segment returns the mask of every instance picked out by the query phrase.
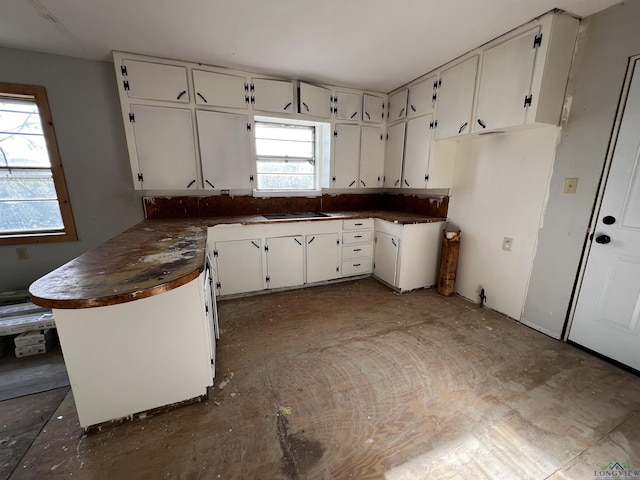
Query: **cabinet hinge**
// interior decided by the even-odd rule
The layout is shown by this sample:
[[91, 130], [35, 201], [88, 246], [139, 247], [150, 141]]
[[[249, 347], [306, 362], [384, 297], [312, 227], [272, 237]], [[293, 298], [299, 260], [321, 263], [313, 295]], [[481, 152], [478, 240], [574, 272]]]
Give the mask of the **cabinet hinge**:
[[427, 181], [428, 183], [429, 177], [428, 173], [427, 176], [426, 174], [424, 178], [426, 183]]
[[255, 96], [252, 95], [250, 98], [250, 102], [252, 105], [255, 104]]
[[249, 178], [250, 182], [254, 182], [254, 176], [252, 175], [251, 174]]
[[542, 33], [539, 33], [539, 34], [535, 36], [533, 46], [534, 49], [541, 46], [542, 40]]
[[244, 91], [247, 92], [249, 91], [249, 85], [248, 83], [244, 83]]
[[214, 249], [213, 254], [214, 257], [218, 257], [218, 253], [217, 249]]
[[387, 141], [389, 138], [389, 136], [387, 132], [385, 139], [386, 138]]
[[131, 113], [129, 113], [129, 120], [131, 123], [135, 123], [135, 114]]
[[433, 88], [434, 90], [438, 88], [438, 81], [436, 81], [438, 80], [434, 81]]
[[524, 102], [524, 106], [525, 108], [531, 106], [532, 102], [532, 95], [527, 95], [529, 96], [525, 96]]
[[248, 104], [250, 103], [250, 97], [247, 95], [245, 95], [245, 103]]
[[251, 92], [254, 92], [255, 90], [255, 86], [252, 82], [249, 86]]
[[436, 102], [437, 97], [437, 93], [434, 93], [432, 96], [432, 102]]
[[339, 273], [339, 267], [336, 267], [336, 272]]
[[269, 251], [268, 245], [265, 245], [264, 247], [264, 251], [267, 252]]
[[247, 131], [249, 131], [250, 133], [251, 129], [251, 124], [249, 123], [247, 123]]
[[437, 86], [439, 89], [442, 85], [442, 79], [439, 79], [438, 82]]
[[339, 136], [338, 135], [338, 134], [337, 130], [334, 130], [333, 135], [335, 137]]
[[336, 181], [336, 176], [333, 176], [332, 178], [332, 182], [335, 183]]
[[336, 241], [337, 246], [338, 245], [340, 244], [340, 240], [338, 238]]
[[128, 72], [127, 74], [127, 67], [125, 65], [121, 65], [121, 72], [122, 76], [127, 76]]
[[220, 282], [216, 282], [216, 287], [217, 289], [221, 289], [221, 284]]
[[208, 314], [209, 312], [209, 306], [207, 305], [205, 305], [205, 313]]
[[138, 173], [137, 178], [139, 182], [142, 182], [143, 180], [143, 175], [142, 173]]
[[380, 141], [383, 141], [384, 139], [384, 137], [381, 133], [380, 137]]
[[266, 276], [266, 282], [269, 283], [270, 281], [270, 276]]
[[435, 121], [431, 121], [429, 125], [430, 130], [431, 129], [433, 129], [437, 128], [438, 124], [438, 122], [436, 119]]
[[123, 82], [123, 86], [125, 91], [129, 91], [130, 90], [130, 86], [128, 80], [124, 80]]

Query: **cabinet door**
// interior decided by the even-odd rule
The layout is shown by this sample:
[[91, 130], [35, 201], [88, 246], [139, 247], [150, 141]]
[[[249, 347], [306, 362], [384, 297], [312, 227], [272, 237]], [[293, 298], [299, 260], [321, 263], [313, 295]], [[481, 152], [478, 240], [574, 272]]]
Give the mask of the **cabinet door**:
[[369, 94], [365, 93], [363, 103], [363, 122], [379, 123], [383, 123], [384, 119], [384, 98]]
[[248, 89], [246, 78], [239, 76], [199, 70], [192, 70], [194, 83], [195, 97], [196, 104], [241, 109], [247, 109], [249, 97], [245, 89], [245, 85]]
[[384, 174], [384, 145], [382, 133], [382, 128], [376, 127], [363, 126], [361, 132], [360, 165], [360, 187], [373, 188], [382, 186], [382, 178]]
[[399, 238], [382, 232], [376, 232], [375, 236], [374, 255], [374, 263], [373, 274], [378, 278], [390, 285], [396, 286], [396, 279], [398, 258], [399, 246]]
[[217, 285], [218, 294], [225, 295], [263, 290], [262, 255], [262, 244], [260, 239], [244, 240], [222, 241], [214, 243], [214, 254], [216, 263]]
[[442, 72], [438, 89], [438, 98], [436, 119], [438, 124], [435, 133], [435, 139], [451, 137], [471, 132], [470, 131], [471, 114], [474, 96], [478, 63], [478, 54]]
[[537, 48], [534, 47], [536, 37], [539, 33], [541, 27], [537, 27], [489, 49], [484, 52], [480, 81], [476, 114], [476, 119], [473, 125], [473, 132], [522, 125], [525, 121], [526, 112], [525, 99], [530, 95]]
[[404, 159], [404, 164], [403, 187], [408, 188], [426, 188], [428, 179], [430, 147], [431, 146], [432, 130], [430, 126], [432, 119], [432, 115], [426, 115], [421, 117], [417, 117], [407, 122]]
[[211, 269], [207, 261], [207, 265], [205, 269], [204, 282], [204, 315], [206, 331], [207, 331], [209, 356], [211, 364], [211, 368], [212, 378], [215, 378], [216, 339], [219, 339], [216, 306], [213, 286], [212, 285], [213, 281]]
[[407, 90], [405, 89], [400, 91], [389, 97], [388, 108], [389, 113], [388, 116], [388, 121], [392, 122], [406, 117], [407, 109]]
[[436, 91], [435, 87], [436, 81], [436, 76], [433, 75], [415, 84], [409, 88], [408, 99], [408, 105], [407, 112], [408, 116], [416, 116], [433, 113], [436, 99]]
[[334, 111], [336, 119], [352, 120], [356, 121], [359, 120], [360, 108], [361, 106], [360, 95], [356, 93], [336, 91], [334, 95]]
[[266, 79], [252, 79], [252, 86], [253, 90], [252, 95], [253, 110], [257, 110], [280, 113], [293, 113], [293, 83], [289, 81]]
[[401, 122], [388, 128], [385, 150], [384, 175], [384, 187], [389, 188], [400, 188], [401, 184], [402, 168], [403, 153], [405, 137], [405, 123]]
[[130, 110], [133, 126], [138, 163], [144, 189], [170, 190], [192, 188], [197, 188], [196, 182], [197, 176], [193, 124], [190, 110], [177, 108], [136, 105], [131, 105]]
[[328, 234], [308, 235], [305, 237], [306, 251], [306, 282], [311, 283], [334, 279], [338, 277], [338, 273], [339, 233], [330, 233]]
[[267, 282], [268, 288], [277, 288], [300, 285], [304, 284], [304, 238], [301, 236], [288, 236], [286, 237], [274, 237], [266, 239], [267, 277]]
[[196, 113], [203, 179], [205, 189], [244, 189], [251, 188], [251, 170], [250, 137], [247, 127], [249, 120], [247, 116], [234, 114], [197, 110]]
[[309, 115], [325, 118], [330, 118], [332, 109], [331, 102], [331, 90], [321, 87], [300, 82], [299, 113]]
[[129, 98], [149, 99], [185, 103], [189, 103], [189, 97], [187, 83], [187, 75], [185, 67], [133, 60], [123, 60], [122, 72], [125, 89]]
[[360, 145], [360, 126], [348, 124], [336, 124], [333, 137], [334, 145], [334, 173], [332, 179], [334, 188], [357, 188], [358, 184], [358, 173]]

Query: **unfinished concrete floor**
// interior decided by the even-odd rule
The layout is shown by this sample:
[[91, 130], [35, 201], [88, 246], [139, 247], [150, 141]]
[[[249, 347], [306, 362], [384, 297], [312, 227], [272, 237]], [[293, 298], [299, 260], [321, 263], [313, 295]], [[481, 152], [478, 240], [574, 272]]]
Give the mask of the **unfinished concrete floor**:
[[566, 344], [554, 340], [459, 298], [442, 298], [431, 289], [398, 295], [370, 278], [365, 280], [221, 302], [219, 306], [222, 335], [218, 350], [218, 375], [208, 401], [84, 436], [79, 428], [71, 393], [59, 405], [9, 478], [13, 479], [56, 478], [103, 479], [369, 479], [406, 480], [429, 479], [593, 479], [596, 471], [615, 461], [640, 468], [640, 378]]

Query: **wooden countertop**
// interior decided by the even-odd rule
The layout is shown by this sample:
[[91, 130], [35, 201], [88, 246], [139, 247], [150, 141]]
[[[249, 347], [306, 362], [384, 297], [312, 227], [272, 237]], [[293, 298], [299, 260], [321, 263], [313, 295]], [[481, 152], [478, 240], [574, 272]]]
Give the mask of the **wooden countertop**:
[[300, 219], [268, 220], [259, 215], [169, 220], [145, 220], [35, 281], [29, 288], [33, 303], [47, 308], [74, 309], [114, 305], [152, 296], [179, 287], [198, 277], [205, 267], [207, 227], [231, 223], [244, 225], [306, 221], [321, 221], [363, 218], [377, 218], [402, 224], [426, 223], [444, 221], [444, 218], [428, 217], [401, 212], [385, 211], [358, 211], [354, 212], [326, 212], [328, 217]]

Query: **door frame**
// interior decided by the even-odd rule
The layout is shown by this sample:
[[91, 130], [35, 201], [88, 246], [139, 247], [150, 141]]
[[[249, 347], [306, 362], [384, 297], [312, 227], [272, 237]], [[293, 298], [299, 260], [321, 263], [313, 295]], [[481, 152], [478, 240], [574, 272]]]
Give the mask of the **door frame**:
[[640, 53], [639, 54], [629, 57], [623, 85], [619, 99], [611, 134], [600, 179], [597, 193], [595, 198], [590, 221], [587, 230], [579, 266], [576, 276], [567, 314], [561, 337], [564, 342], [568, 342], [569, 333], [573, 322], [579, 294], [581, 289], [590, 252], [593, 241], [593, 232], [595, 231], [605, 191], [608, 181], [609, 174], [623, 116], [627, 102], [631, 83], [635, 68], [640, 69]]

